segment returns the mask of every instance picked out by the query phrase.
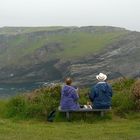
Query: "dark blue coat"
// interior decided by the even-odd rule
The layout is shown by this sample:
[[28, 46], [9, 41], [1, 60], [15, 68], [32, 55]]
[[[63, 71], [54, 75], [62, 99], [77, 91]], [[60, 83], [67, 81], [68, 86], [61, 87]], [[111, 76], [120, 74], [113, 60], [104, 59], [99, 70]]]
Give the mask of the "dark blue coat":
[[98, 109], [106, 109], [110, 107], [111, 105], [112, 89], [111, 87], [108, 83], [104, 82], [100, 82], [98, 83], [94, 86], [93, 86], [89, 95], [89, 97], [93, 105], [93, 108]]

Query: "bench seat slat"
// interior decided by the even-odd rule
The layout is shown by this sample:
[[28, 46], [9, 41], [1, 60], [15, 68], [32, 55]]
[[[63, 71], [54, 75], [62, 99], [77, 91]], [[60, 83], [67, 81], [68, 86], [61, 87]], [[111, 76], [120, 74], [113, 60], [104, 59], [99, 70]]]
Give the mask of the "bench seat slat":
[[63, 110], [59, 109], [59, 112], [99, 112], [106, 111], [104, 112], [109, 111], [112, 109], [86, 109], [72, 110]]

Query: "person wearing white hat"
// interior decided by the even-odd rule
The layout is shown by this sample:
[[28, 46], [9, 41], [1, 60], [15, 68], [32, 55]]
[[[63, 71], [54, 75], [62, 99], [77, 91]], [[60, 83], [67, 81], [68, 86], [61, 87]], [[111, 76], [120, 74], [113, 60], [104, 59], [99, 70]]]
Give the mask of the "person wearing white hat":
[[105, 74], [101, 73], [98, 74], [100, 75], [96, 75], [96, 79], [100, 81], [101, 83], [101, 81], [105, 81], [107, 78], [107, 76]]
[[97, 75], [96, 76], [97, 81], [98, 79], [98, 83], [94, 86], [91, 89], [91, 93], [90, 91], [89, 97], [92, 103], [92, 107], [96, 109], [106, 109], [110, 108], [111, 104], [112, 91], [112, 87], [105, 81], [107, 79], [107, 75], [103, 74], [104, 73], [100, 73]]

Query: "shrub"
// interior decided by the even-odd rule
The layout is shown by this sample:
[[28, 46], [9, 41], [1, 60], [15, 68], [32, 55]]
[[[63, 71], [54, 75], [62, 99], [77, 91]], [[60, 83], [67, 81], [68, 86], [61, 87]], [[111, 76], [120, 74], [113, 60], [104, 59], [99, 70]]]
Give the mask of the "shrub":
[[132, 96], [132, 92], [131, 90], [133, 85], [135, 81], [134, 79], [120, 79], [113, 84], [113, 88], [114, 94], [112, 100], [112, 106], [116, 113], [122, 114], [127, 113], [130, 111], [135, 110], [135, 103]]
[[40, 118], [44, 117], [45, 119], [50, 112], [50, 111], [55, 110], [59, 106], [60, 98], [60, 89], [61, 89], [60, 85], [57, 85], [49, 87], [44, 87], [33, 91], [32, 93], [21, 96], [17, 96], [13, 98], [10, 99], [7, 105], [7, 116], [9, 117], [20, 116], [28, 118]]
[[121, 93], [117, 93], [113, 96], [112, 100], [112, 104], [113, 108], [114, 109], [116, 113], [122, 114], [127, 113], [130, 111], [135, 109], [135, 105], [134, 101], [133, 101], [130, 93], [125, 93], [119, 92]]
[[5, 117], [5, 116], [7, 112], [7, 110], [6, 112], [7, 108], [6, 105], [7, 107], [7, 102], [8, 102], [6, 98], [6, 100], [4, 99], [0, 99], [0, 117]]
[[135, 81], [135, 79], [134, 79], [120, 78], [116, 80], [115, 81], [112, 86], [114, 91], [118, 91], [116, 92], [125, 90], [126, 92], [126, 90], [130, 91], [130, 90], [133, 85]]
[[17, 97], [12, 97], [14, 98], [10, 99], [6, 106], [7, 110], [6, 115], [9, 117], [13, 117], [17, 115], [21, 115], [20, 116], [24, 115], [26, 108], [26, 103], [24, 97], [25, 96], [15, 96]]
[[27, 107], [26, 105], [26, 109], [25, 116], [28, 118], [37, 118], [44, 117], [43, 108], [43, 106], [39, 104], [35, 104], [31, 103], [28, 102]]
[[138, 79], [134, 84], [132, 88], [132, 92], [133, 98], [135, 102], [136, 106], [136, 109], [140, 110], [140, 80]]
[[89, 89], [87, 88], [82, 88], [84, 89], [80, 89], [78, 93], [79, 95], [79, 102], [81, 105], [86, 104], [87, 104], [87, 101], [89, 101], [89, 95], [88, 97], [89, 91]]

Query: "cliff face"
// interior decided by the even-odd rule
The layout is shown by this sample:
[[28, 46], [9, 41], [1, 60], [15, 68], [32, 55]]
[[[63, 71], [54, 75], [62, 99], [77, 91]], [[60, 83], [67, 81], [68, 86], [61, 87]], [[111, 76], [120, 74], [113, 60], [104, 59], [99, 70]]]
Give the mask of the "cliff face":
[[11, 83], [34, 82], [47, 81], [62, 80], [65, 76], [70, 76], [74, 78], [78, 85], [87, 85], [91, 84], [95, 82], [95, 77], [98, 73], [103, 72], [107, 74], [109, 79], [116, 78], [124, 76], [133, 77], [138, 77], [140, 74], [140, 56], [140, 33], [128, 31], [121, 28], [109, 27], [80, 27], [82, 28], [75, 27], [63, 28], [62, 27], [47, 31], [47, 29], [34, 29], [30, 30], [25, 28], [24, 33], [20, 32], [16, 32], [18, 28], [12, 30], [9, 35], [7, 31], [5, 34], [3, 28], [0, 38], [0, 83]]
[[75, 78], [80, 84], [85, 85], [92, 83], [93, 83], [96, 81], [95, 77], [98, 73], [102, 72], [107, 74], [109, 79], [112, 79], [120, 77], [139, 77], [140, 75], [140, 56], [139, 58], [140, 52], [140, 33], [134, 32], [129, 34], [114, 44], [113, 44], [100, 53], [82, 59], [76, 62], [72, 62], [70, 68], [70, 70], [71, 76], [75, 77]]

